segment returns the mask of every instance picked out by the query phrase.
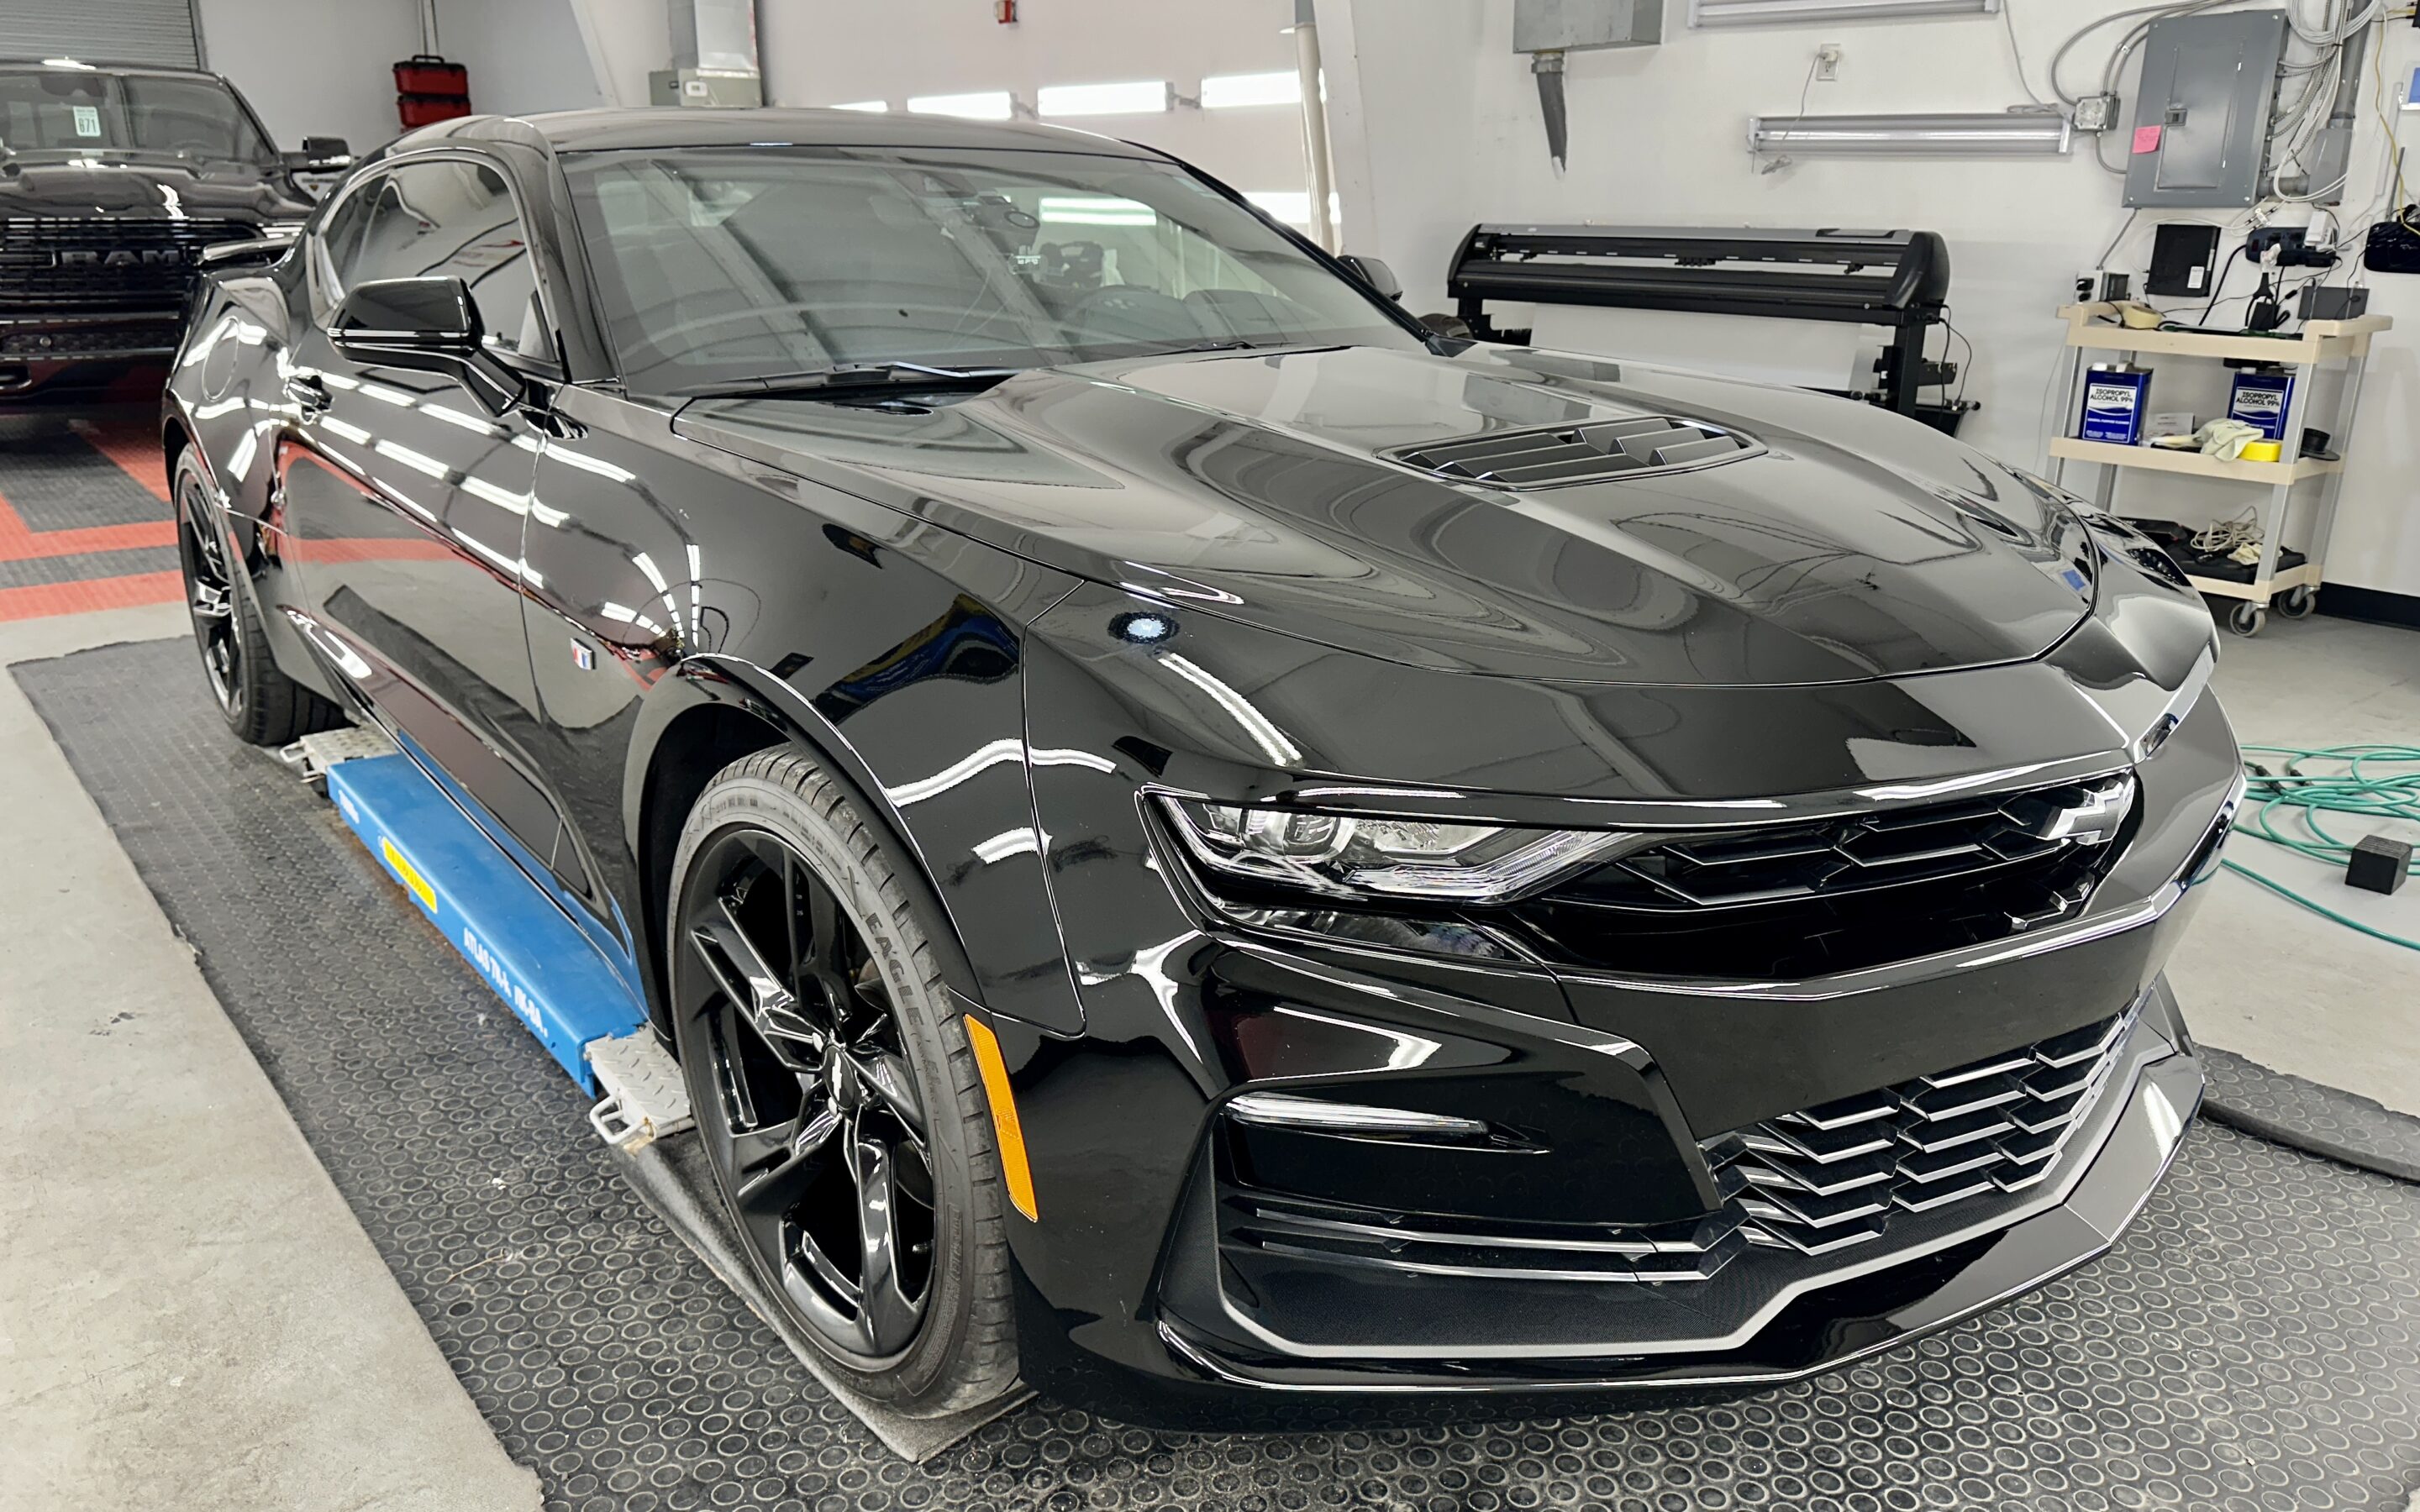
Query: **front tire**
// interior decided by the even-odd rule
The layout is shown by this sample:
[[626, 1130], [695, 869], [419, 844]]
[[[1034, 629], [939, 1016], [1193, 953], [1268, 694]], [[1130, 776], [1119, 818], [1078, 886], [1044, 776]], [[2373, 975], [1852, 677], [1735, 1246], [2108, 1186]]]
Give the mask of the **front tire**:
[[675, 856], [668, 907], [669, 998], [693, 1114], [722, 1198], [761, 1281], [853, 1387], [911, 1416], [935, 1416], [989, 1400], [1015, 1385], [1016, 1366], [1001, 1168], [977, 1067], [909, 894], [850, 795], [802, 755], [776, 749], [747, 757], [718, 773], [689, 815]]
[[232, 733], [251, 744], [280, 748], [305, 734], [343, 724], [342, 713], [325, 699], [286, 676], [276, 666], [240, 559], [225, 531], [210, 483], [191, 450], [178, 454], [174, 478], [179, 558], [189, 613], [208, 682]]

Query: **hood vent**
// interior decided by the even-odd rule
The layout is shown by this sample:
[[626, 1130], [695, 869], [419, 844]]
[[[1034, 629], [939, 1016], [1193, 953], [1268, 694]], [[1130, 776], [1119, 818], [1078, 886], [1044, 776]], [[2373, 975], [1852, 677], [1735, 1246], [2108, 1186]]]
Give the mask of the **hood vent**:
[[1706, 465], [1755, 455], [1763, 449], [1742, 436], [1704, 423], [1650, 415], [1637, 418], [1504, 431], [1394, 449], [1381, 455], [1388, 459], [1447, 478], [1516, 489], [1556, 486]]

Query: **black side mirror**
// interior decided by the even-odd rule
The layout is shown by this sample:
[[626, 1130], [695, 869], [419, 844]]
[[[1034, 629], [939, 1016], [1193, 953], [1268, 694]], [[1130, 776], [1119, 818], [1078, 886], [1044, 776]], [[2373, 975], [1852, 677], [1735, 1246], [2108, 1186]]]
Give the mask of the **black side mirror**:
[[357, 363], [439, 373], [456, 379], [491, 413], [503, 413], [523, 399], [521, 380], [485, 345], [481, 316], [463, 280], [451, 277], [416, 277], [368, 282], [352, 288], [340, 304], [331, 324], [330, 339], [338, 351]]
[[305, 136], [300, 150], [281, 153], [281, 161], [287, 171], [318, 174], [341, 172], [354, 165], [355, 161], [346, 138], [332, 136]]
[[1404, 292], [1401, 282], [1383, 260], [1350, 254], [1339, 255], [1338, 260], [1358, 278], [1385, 299], [1401, 301]]

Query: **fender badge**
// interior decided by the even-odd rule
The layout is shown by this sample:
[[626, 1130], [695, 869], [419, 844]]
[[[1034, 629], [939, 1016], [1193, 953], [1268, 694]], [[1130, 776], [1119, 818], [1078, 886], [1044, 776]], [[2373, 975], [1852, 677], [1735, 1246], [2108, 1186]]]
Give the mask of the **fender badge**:
[[592, 647], [575, 639], [571, 640], [572, 658], [576, 666], [583, 671], [594, 670], [596, 663], [596, 653]]

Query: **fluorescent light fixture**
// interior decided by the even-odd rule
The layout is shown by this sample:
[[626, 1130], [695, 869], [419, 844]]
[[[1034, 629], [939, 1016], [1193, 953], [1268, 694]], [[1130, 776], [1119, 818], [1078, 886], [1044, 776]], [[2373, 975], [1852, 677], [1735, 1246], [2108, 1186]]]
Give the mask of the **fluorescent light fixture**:
[[1205, 77], [1201, 82], [1200, 103], [1205, 109], [1260, 106], [1290, 106], [1301, 103], [1299, 74], [1294, 70]]
[[1156, 224], [1156, 214], [1151, 207], [1141, 202], [1108, 196], [1045, 196], [1039, 202], [1039, 218], [1043, 223], [1102, 225], [1152, 225]]
[[1036, 110], [1043, 116], [1080, 116], [1165, 113], [1170, 107], [1170, 85], [1165, 80], [1126, 83], [1043, 86], [1036, 93]]
[[840, 103], [828, 107], [832, 109], [866, 113], [887, 113], [890, 108], [886, 100], [870, 100]]
[[949, 116], [984, 119], [1003, 120], [1011, 118], [1013, 112], [1012, 97], [1006, 90], [944, 95], [911, 97], [906, 101], [909, 113]]
[[1998, 11], [2001, 0], [1691, 0], [1689, 21], [1691, 27], [1806, 23], [1870, 19], [1881, 20], [1931, 15], [1989, 14]]
[[1747, 139], [1752, 153], [1988, 156], [2060, 155], [2071, 150], [2071, 128], [2065, 117], [2046, 110], [1999, 113], [1778, 116], [1751, 117]]

